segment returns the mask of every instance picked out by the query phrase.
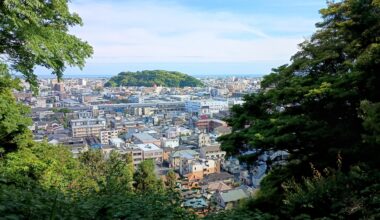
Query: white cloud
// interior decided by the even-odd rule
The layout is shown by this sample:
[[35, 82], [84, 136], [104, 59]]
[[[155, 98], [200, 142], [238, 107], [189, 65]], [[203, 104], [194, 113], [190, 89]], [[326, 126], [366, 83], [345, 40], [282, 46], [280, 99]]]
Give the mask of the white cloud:
[[[312, 25], [314, 21], [295, 18], [284, 19], [279, 17], [272, 17], [255, 15], [247, 16], [221, 12], [215, 12], [197, 11], [177, 5], [161, 5], [156, 2], [145, 3], [133, 2], [112, 4], [105, 2], [84, 1], [71, 4], [72, 11], [78, 12], [84, 22], [84, 26], [71, 30], [74, 34], [89, 42], [94, 48], [95, 52], [93, 58], [89, 63], [116, 63], [139, 62], [248, 62], [286, 60], [297, 51], [297, 44], [301, 42], [305, 36], [300, 36], [299, 32], [311, 33], [313, 29]], [[277, 36], [273, 32], [283, 32], [285, 37]]]

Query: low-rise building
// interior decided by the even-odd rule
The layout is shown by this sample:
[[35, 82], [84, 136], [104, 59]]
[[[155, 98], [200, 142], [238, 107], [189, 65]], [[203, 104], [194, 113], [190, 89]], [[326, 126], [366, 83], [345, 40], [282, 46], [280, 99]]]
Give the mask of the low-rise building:
[[177, 138], [162, 138], [161, 141], [161, 147], [164, 148], [175, 148], [179, 146], [179, 139]]
[[146, 133], [136, 133], [132, 135], [132, 141], [137, 144], [153, 144], [157, 146], [159, 146], [161, 145], [161, 141], [157, 139]]
[[170, 158], [170, 167], [175, 168], [173, 169], [177, 170], [180, 168], [180, 164], [183, 159], [199, 159], [199, 153], [193, 150], [189, 150], [191, 149], [187, 150], [181, 150], [174, 152], [171, 153]]
[[222, 161], [222, 168], [230, 173], [235, 174], [239, 174], [241, 170], [241, 167], [238, 159], [236, 158], [229, 158], [228, 160]]
[[143, 157], [143, 150], [137, 146], [133, 144], [131, 144], [122, 149], [119, 149], [119, 153], [122, 154], [131, 154], [134, 166], [136, 167], [144, 160]]
[[94, 136], [89, 136], [91, 137], [86, 137], [86, 141], [88, 146], [92, 149], [100, 149], [102, 148], [102, 144], [101, 144], [99, 139], [98, 138]]
[[198, 115], [218, 113], [219, 111], [228, 109], [228, 103], [227, 101], [207, 100], [190, 100], [185, 102], [185, 108], [187, 112]]
[[200, 148], [200, 157], [206, 159], [223, 160], [226, 154], [226, 152], [225, 151], [221, 151], [220, 146], [221, 145], [209, 145], [211, 146], [207, 146]]
[[118, 148], [121, 148], [125, 146], [125, 143], [123, 139], [117, 137], [115, 138], [111, 138], [110, 140], [110, 144]]
[[202, 185], [202, 193], [207, 193], [208, 197], [209, 197], [218, 191], [225, 191], [230, 190], [233, 188], [229, 185], [228, 185], [222, 181], [215, 181], [217, 182], [212, 182], [205, 185]]
[[100, 131], [100, 140], [102, 144], [109, 144], [110, 140], [110, 139], [115, 138], [117, 138], [119, 133], [118, 130], [103, 130], [105, 131]]
[[225, 209], [231, 209], [234, 207], [236, 207], [239, 201], [246, 199], [253, 195], [254, 191], [251, 188], [247, 187], [241, 187], [237, 188], [225, 191], [217, 191], [215, 195], [216, 195], [216, 201], [219, 206]]
[[180, 164], [180, 170], [179, 170], [181, 175], [188, 178], [189, 181], [197, 180], [201, 180], [207, 175], [214, 173], [220, 172], [220, 167], [216, 160], [211, 160], [200, 159], [194, 160], [189, 160], [183, 159]]
[[73, 137], [85, 137], [94, 136], [99, 137], [100, 135], [100, 131], [105, 129], [106, 127], [106, 120], [101, 118], [87, 119], [79, 119], [71, 120], [70, 122], [71, 132]]
[[142, 150], [143, 154], [143, 160], [152, 159], [158, 163], [162, 163], [163, 159], [163, 150], [155, 145], [151, 143], [147, 143], [149, 144], [137, 144], [136, 146]]
[[183, 204], [183, 207], [192, 209], [193, 210], [198, 214], [202, 214], [206, 212], [207, 212], [208, 208], [208, 202], [203, 198], [190, 198], [192, 199], [185, 200]]

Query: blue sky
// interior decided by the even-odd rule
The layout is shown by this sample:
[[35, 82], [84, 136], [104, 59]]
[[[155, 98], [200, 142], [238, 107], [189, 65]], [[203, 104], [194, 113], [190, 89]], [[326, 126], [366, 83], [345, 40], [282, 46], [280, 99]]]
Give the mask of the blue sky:
[[[248, 74], [261, 75], [269, 73], [272, 68], [289, 62], [289, 58], [297, 51], [297, 44], [310, 37], [315, 30], [314, 24], [320, 20], [318, 10], [326, 6], [325, 0], [153, 0], [102, 0], [73, 0], [70, 4], [71, 11], [79, 13], [83, 20], [85, 26], [72, 28], [71, 32], [90, 43], [94, 48], [94, 56], [88, 60], [86, 66], [82, 71], [76, 68], [68, 68], [64, 75], [69, 76], [80, 74], [99, 75], [115, 75], [122, 71], [132, 71], [148, 69], [160, 69], [181, 71], [193, 75], [209, 75]], [[38, 68], [37, 73], [44, 76], [50, 72]]]

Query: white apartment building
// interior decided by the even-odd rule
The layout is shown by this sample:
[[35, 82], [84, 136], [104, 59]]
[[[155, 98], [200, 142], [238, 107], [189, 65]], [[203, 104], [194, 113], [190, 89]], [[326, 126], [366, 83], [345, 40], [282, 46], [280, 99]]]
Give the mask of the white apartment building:
[[161, 147], [163, 147], [167, 148], [167, 147], [171, 148], [175, 148], [179, 146], [179, 139], [177, 138], [161, 138]]
[[91, 119], [87, 118], [85, 119], [81, 119], [71, 120], [70, 122], [71, 132], [73, 137], [85, 137], [94, 136], [99, 137], [100, 133], [100, 131], [105, 129], [106, 127], [106, 120], [102, 118], [95, 118]]
[[143, 160], [152, 159], [156, 161], [156, 163], [162, 163], [163, 157], [163, 150], [154, 144], [148, 143], [150, 144], [139, 144], [135, 145], [143, 152]]
[[217, 113], [223, 110], [228, 110], [228, 103], [227, 101], [207, 100], [192, 100], [190, 101], [186, 101], [185, 104], [185, 108], [187, 112], [192, 113], [199, 115], [206, 114], [212, 114]]
[[110, 140], [110, 139], [115, 138], [119, 137], [118, 136], [119, 132], [118, 130], [103, 130], [105, 131], [100, 131], [100, 138], [101, 144], [109, 144]]

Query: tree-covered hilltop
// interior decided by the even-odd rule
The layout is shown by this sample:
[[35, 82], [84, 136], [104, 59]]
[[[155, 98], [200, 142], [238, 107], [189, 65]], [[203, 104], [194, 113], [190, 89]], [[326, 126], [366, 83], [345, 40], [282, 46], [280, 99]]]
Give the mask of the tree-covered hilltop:
[[110, 79], [105, 85], [106, 87], [125, 86], [140, 86], [151, 87], [155, 85], [159, 86], [168, 87], [202, 87], [203, 83], [199, 80], [191, 76], [178, 72], [174, 71], [156, 70], [143, 70], [145, 71], [129, 72], [122, 72], [115, 76]]

